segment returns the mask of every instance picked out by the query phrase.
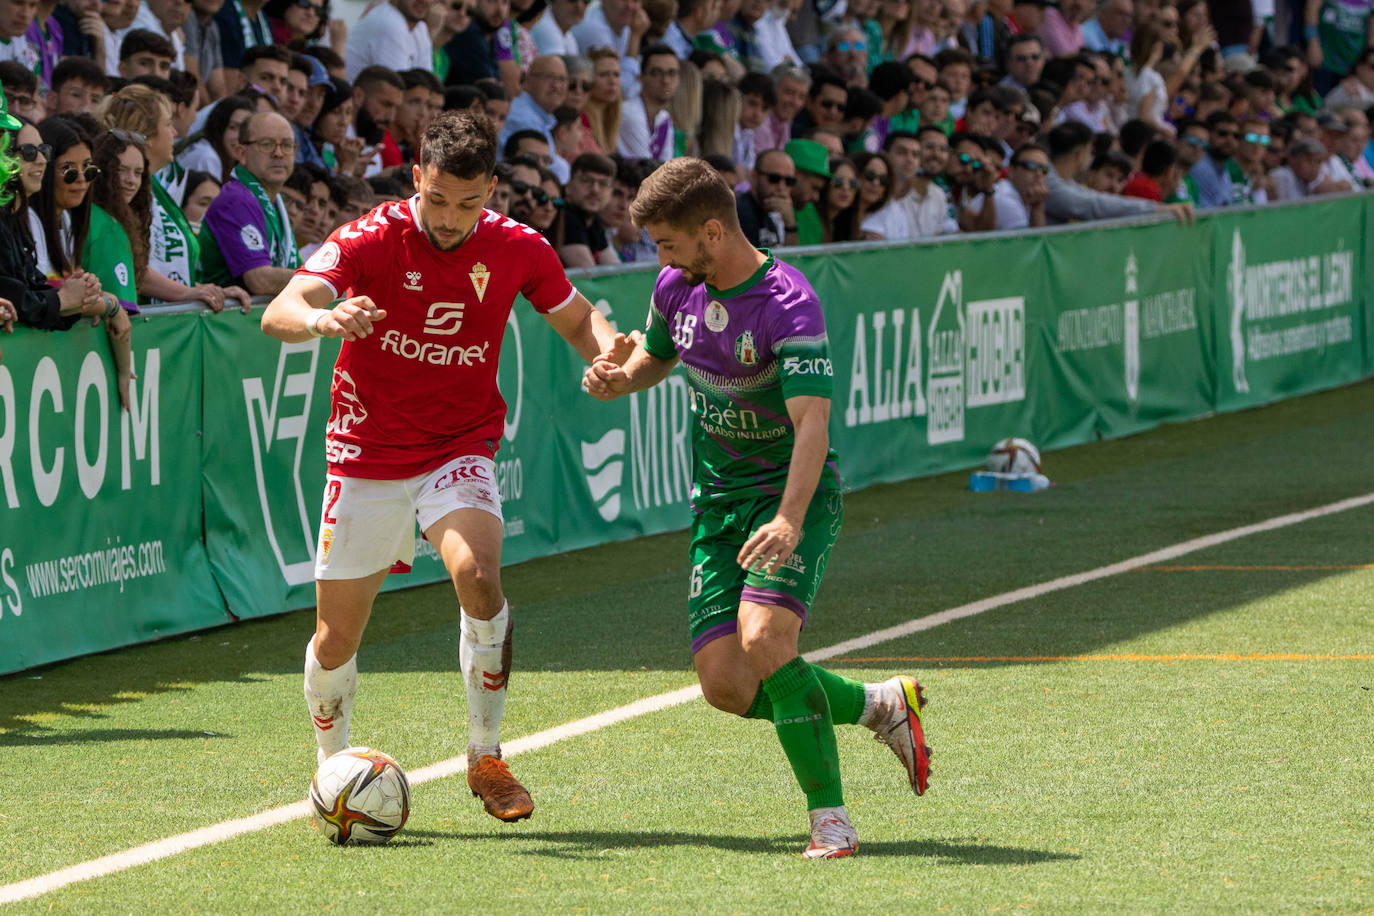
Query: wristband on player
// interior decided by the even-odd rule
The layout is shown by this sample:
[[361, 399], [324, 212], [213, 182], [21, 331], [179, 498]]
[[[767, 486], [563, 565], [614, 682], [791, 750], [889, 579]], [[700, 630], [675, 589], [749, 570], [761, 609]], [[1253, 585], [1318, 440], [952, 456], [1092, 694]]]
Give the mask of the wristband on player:
[[317, 338], [324, 336], [324, 332], [319, 329], [319, 323], [328, 311], [325, 309], [312, 309], [312, 312], [305, 322], [306, 328], [312, 336]]
[[112, 294], [104, 294], [107, 307], [104, 316], [106, 318], [112, 318], [118, 313], [120, 306], [118, 301]]
[[1316, 40], [1318, 37], [1318, 26], [1314, 25], [1305, 25], [1303, 28], [1304, 39], [1308, 41]]

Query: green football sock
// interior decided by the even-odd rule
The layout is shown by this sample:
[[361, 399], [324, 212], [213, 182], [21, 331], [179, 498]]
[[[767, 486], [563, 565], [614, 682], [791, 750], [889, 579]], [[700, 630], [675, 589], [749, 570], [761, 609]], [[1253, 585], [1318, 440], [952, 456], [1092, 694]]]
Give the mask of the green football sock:
[[793, 658], [762, 683], [773, 707], [775, 729], [798, 782], [807, 797], [807, 809], [844, 805], [837, 747], [828, 701], [813, 667], [800, 658]]
[[[818, 666], [810, 665], [811, 669], [815, 674], [825, 692], [831, 710], [832, 722], [837, 725], [857, 724], [865, 708], [864, 683], [840, 676]], [[773, 707], [767, 692], [761, 683], [748, 711], [744, 714], [743, 718], [773, 720]]]

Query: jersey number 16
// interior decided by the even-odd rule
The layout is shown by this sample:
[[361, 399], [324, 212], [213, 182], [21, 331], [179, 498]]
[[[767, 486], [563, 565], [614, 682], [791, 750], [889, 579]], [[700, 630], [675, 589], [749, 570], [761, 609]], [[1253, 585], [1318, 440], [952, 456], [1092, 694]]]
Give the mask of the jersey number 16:
[[684, 351], [691, 348], [694, 338], [695, 327], [697, 322], [697, 316], [679, 312], [675, 315], [672, 334], [672, 339], [679, 350]]

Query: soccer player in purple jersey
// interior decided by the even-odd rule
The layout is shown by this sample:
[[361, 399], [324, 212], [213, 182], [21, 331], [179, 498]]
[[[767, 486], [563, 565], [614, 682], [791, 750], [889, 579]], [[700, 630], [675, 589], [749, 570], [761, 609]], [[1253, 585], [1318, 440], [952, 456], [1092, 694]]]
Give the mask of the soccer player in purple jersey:
[[[834, 724], [860, 724], [872, 729], [902, 760], [914, 792], [926, 791], [930, 749], [923, 743], [921, 686], [909, 675], [870, 685], [842, 677], [800, 659], [797, 642], [841, 526], [843, 513], [840, 477], [827, 434], [833, 378], [822, 308], [802, 273], [751, 245], [740, 230], [732, 190], [713, 168], [699, 159], [679, 158], [664, 164], [643, 183], [630, 213], [658, 245], [661, 272], [655, 285], [646, 332], [622, 367], [619, 348], [597, 359], [584, 375], [584, 388], [603, 401], [661, 382], [680, 360], [685, 366], [691, 400], [694, 471], [689, 620], [696, 669], [707, 702], [727, 713], [771, 720], [807, 802], [812, 840], [804, 854], [811, 859], [851, 856], [859, 843], [844, 806]], [[630, 339], [618, 334], [621, 349]]]

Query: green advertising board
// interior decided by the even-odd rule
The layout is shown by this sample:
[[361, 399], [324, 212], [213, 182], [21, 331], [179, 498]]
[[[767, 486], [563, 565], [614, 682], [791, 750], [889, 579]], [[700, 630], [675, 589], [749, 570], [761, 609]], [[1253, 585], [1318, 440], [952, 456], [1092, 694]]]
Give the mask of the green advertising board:
[[[1050, 449], [1347, 383], [1374, 373], [1374, 279], [1364, 267], [1374, 255], [1374, 197], [1356, 197], [1206, 216], [1192, 226], [1158, 223], [784, 253], [812, 282], [826, 310], [834, 388], [830, 431], [847, 488], [977, 465], [995, 440], [1018, 434]], [[284, 344], [261, 334], [258, 311], [158, 315], [135, 322], [135, 404], [120, 411], [104, 332], [85, 325], [60, 335], [23, 329], [5, 340], [0, 392], [0, 673], [222, 622], [314, 605], [313, 569], [324, 479], [325, 438], [329, 409], [337, 341]], [[496, 464], [505, 520], [504, 563], [686, 526], [691, 472], [691, 401], [680, 369], [658, 387], [605, 404], [580, 391], [583, 362], [527, 303], [519, 301], [501, 340], [499, 381], [509, 412]], [[621, 330], [643, 327], [657, 268], [647, 265], [574, 276], [575, 285]], [[388, 578], [387, 589], [442, 580], [447, 573], [418, 531], [414, 570]]]
[[131, 409], [121, 410], [106, 333], [83, 322], [63, 333], [22, 330], [6, 340], [0, 371], [0, 640], [0, 673], [228, 621], [201, 540], [200, 462], [201, 338], [197, 320], [157, 318], [134, 321]]

